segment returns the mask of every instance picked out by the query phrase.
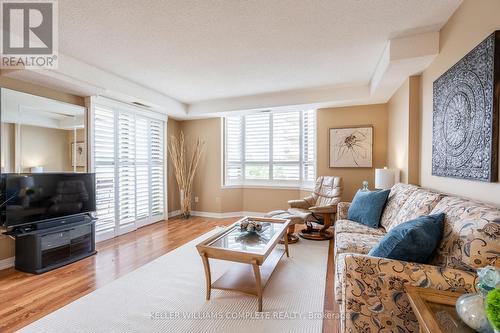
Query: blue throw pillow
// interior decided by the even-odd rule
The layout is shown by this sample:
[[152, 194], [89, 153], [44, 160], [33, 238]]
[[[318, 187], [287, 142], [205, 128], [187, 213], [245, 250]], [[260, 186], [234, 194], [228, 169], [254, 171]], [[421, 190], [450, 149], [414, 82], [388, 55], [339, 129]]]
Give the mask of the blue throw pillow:
[[359, 190], [355, 196], [348, 210], [348, 219], [375, 228], [379, 226], [380, 219], [388, 197], [390, 190], [376, 191], [373, 192], [369, 191], [363, 191]]
[[381, 240], [369, 253], [370, 256], [420, 263], [428, 263], [434, 251], [439, 244], [443, 236], [444, 220], [444, 214], [441, 213], [432, 215], [422, 216], [399, 225], [390, 230]]

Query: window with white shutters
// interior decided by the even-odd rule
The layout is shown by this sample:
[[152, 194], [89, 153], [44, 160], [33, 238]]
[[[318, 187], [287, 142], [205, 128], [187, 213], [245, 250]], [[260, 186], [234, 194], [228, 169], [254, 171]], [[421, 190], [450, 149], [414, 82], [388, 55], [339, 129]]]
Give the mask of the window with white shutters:
[[114, 113], [112, 110], [100, 107], [96, 107], [94, 111], [94, 144], [93, 151], [96, 179], [96, 209], [98, 221], [96, 228], [97, 232], [115, 229], [115, 164], [115, 126]]
[[150, 159], [150, 190], [151, 214], [154, 216], [164, 213], [164, 123], [159, 121], [150, 120], [149, 126], [150, 130], [150, 152], [151, 150]]
[[99, 239], [99, 233], [107, 233], [106, 238], [133, 230], [142, 225], [162, 220], [164, 212], [164, 132], [165, 122], [144, 114], [120, 103], [107, 102], [102, 105], [96, 104], [93, 109], [93, 164], [96, 175], [96, 183], [97, 219], [96, 228]]
[[150, 191], [149, 187], [150, 183], [149, 176], [149, 158], [150, 152], [147, 150], [149, 149], [148, 120], [142, 117], [137, 117], [136, 134], [135, 141], [137, 146], [136, 163], [136, 182], [137, 208], [137, 219], [141, 220], [148, 217], [150, 210], [150, 197], [149, 195]]
[[302, 144], [301, 142], [302, 151], [301, 156], [302, 154], [302, 177], [303, 183], [307, 184], [312, 186], [314, 184], [316, 177], [316, 115], [315, 111], [307, 111], [302, 113]]
[[225, 185], [259, 185], [282, 186], [305, 186], [314, 184], [315, 174], [315, 139], [316, 135], [315, 110], [309, 111], [265, 112], [239, 116], [229, 116], [224, 119], [224, 146], [225, 150], [224, 161]]

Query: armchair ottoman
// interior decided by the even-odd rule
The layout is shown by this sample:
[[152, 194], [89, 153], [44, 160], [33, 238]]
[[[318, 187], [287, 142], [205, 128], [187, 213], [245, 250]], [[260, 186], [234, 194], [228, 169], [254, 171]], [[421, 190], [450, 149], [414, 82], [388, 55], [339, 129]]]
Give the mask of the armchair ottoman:
[[304, 223], [310, 213], [306, 214], [301, 214], [295, 215], [289, 211], [281, 210], [277, 210], [269, 212], [264, 217], [274, 218], [289, 219], [291, 222], [288, 229], [288, 243], [291, 244], [298, 242], [299, 238], [295, 232], [295, 225]]
[[[333, 238], [333, 231], [328, 229], [332, 226], [332, 215], [335, 216], [337, 209], [337, 203], [340, 203], [342, 190], [340, 177], [328, 177], [318, 177], [312, 194], [304, 199], [287, 201], [290, 207], [287, 211], [282, 210], [272, 211], [265, 216], [270, 217], [290, 219], [292, 223], [289, 230], [289, 243], [294, 243], [298, 241], [298, 237], [294, 233], [296, 223], [305, 223], [307, 228], [300, 231], [300, 236], [307, 239], [318, 240], [325, 240]], [[318, 217], [322, 215], [323, 219], [322, 223], [318, 221]], [[315, 224], [322, 224], [322, 227], [315, 227]]]

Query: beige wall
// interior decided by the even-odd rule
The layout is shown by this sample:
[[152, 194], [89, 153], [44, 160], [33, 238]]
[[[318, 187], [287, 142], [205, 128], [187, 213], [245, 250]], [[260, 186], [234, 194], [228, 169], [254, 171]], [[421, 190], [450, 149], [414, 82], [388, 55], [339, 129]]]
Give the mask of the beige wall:
[[[194, 146], [196, 140], [199, 138], [205, 142], [205, 148], [201, 157], [197, 173], [194, 181], [193, 190], [193, 196], [197, 196], [199, 200], [198, 204], [193, 201], [192, 209], [196, 211], [217, 212], [242, 211], [242, 193], [240, 189], [221, 189], [221, 120], [217, 118], [206, 119], [187, 121], [182, 122], [181, 128], [186, 138], [186, 145], [189, 148]], [[188, 148], [188, 156], [191, 156], [192, 152]]]
[[[168, 153], [167, 168], [167, 189], [168, 193], [167, 197], [168, 199], [167, 206], [169, 212], [175, 211], [180, 209], [180, 202], [179, 193], [174, 171], [171, 162], [170, 156]], [[171, 140], [171, 136], [175, 136], [178, 137], [180, 130], [180, 122], [176, 120], [172, 119], [168, 119], [167, 128], [167, 144], [169, 145]]]
[[[193, 197], [198, 196], [199, 203], [193, 202], [193, 211], [216, 212], [238, 212], [242, 211], [257, 212], [266, 212], [278, 209], [287, 209], [287, 200], [301, 198], [308, 195], [308, 191], [297, 189], [249, 188], [222, 188], [222, 121], [218, 118], [173, 122], [169, 119], [169, 131], [177, 131], [181, 130], [185, 133], [187, 147], [192, 147], [198, 137], [205, 141], [206, 145], [194, 183], [193, 192]], [[357, 189], [361, 186], [361, 182], [366, 179], [373, 185], [374, 179], [374, 168], [357, 169], [353, 168], [346, 168], [332, 169], [328, 167], [328, 129], [332, 127], [367, 125], [374, 125], [374, 167], [382, 167], [386, 165], [387, 148], [387, 108], [385, 104], [376, 105], [323, 109], [318, 110], [317, 117], [318, 128], [317, 133], [318, 175], [336, 175], [344, 178], [344, 200], [351, 200]], [[169, 196], [178, 197], [177, 185], [169, 177]], [[179, 210], [178, 201], [172, 203], [172, 197], [169, 201], [169, 211]]]
[[[317, 176], [339, 176], [343, 178], [344, 191], [343, 200], [347, 201], [351, 201], [356, 192], [361, 187], [363, 180], [368, 180], [371, 188], [373, 188], [374, 182], [374, 168], [381, 168], [387, 165], [387, 131], [388, 117], [386, 104], [358, 106], [336, 108], [320, 109], [317, 113]], [[373, 125], [374, 131], [373, 144], [373, 168], [329, 168], [329, 128], [355, 126], [361, 125]]]
[[30, 168], [34, 166], [43, 166], [45, 172], [62, 171], [74, 171], [71, 165], [70, 146], [68, 142], [68, 132], [74, 133], [71, 131], [26, 125], [21, 125], [21, 145], [22, 159], [21, 164], [23, 167], [23, 172], [30, 172]]
[[440, 53], [428, 69], [422, 75], [422, 121], [421, 144], [421, 185], [444, 192], [456, 194], [495, 204], [500, 206], [500, 184], [461, 180], [431, 176], [432, 158], [432, 138], [433, 82], [485, 38], [494, 31], [500, 29], [500, 0], [465, 0], [443, 28], [440, 35]]
[[420, 118], [420, 76], [413, 76], [406, 80], [387, 103], [388, 115], [388, 139], [387, 164], [389, 168], [399, 170], [400, 181], [404, 183], [419, 184], [419, 140], [420, 128], [419, 124]]
[[[22, 160], [23, 172], [30, 172], [30, 168], [34, 166], [43, 166], [45, 171], [74, 171], [71, 162], [71, 145], [74, 140], [74, 132], [70, 130], [57, 129], [25, 125], [19, 127], [21, 132], [20, 149], [22, 156]], [[2, 123], [2, 154], [1, 158], [2, 164], [2, 172], [15, 172], [15, 147], [16, 143], [15, 132], [15, 125], [11, 123]], [[76, 132], [76, 141], [85, 141], [85, 129], [78, 129]], [[77, 171], [84, 172], [86, 167], [77, 167]]]
[[[193, 201], [192, 210], [197, 211], [220, 213], [225, 212], [239, 212], [243, 211], [266, 212], [276, 209], [286, 209], [288, 200], [301, 197], [301, 190], [294, 189], [228, 188], [222, 188], [222, 121], [218, 118], [211, 118], [198, 120], [182, 121], [169, 120], [169, 136], [173, 133], [179, 134], [182, 129], [186, 138], [186, 145], [188, 149], [188, 156], [192, 153], [189, 148], [193, 146], [198, 137], [205, 142], [205, 147], [193, 185]], [[169, 201], [168, 211], [171, 212], [179, 209], [179, 194], [171, 166], [169, 166], [169, 187], [168, 191]], [[198, 197], [198, 203], [194, 202], [194, 197]]]

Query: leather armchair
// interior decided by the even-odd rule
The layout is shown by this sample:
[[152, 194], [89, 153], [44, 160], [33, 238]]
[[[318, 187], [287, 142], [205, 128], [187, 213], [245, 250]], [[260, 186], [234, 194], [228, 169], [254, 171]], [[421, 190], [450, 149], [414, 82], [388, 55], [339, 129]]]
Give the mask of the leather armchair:
[[[332, 214], [334, 218], [337, 211], [337, 205], [341, 200], [342, 190], [341, 181], [341, 177], [322, 176], [317, 178], [313, 193], [309, 196], [300, 200], [290, 200], [288, 203], [290, 207], [289, 212], [295, 215], [303, 215], [307, 228], [301, 231], [300, 234], [303, 238], [319, 240], [329, 239], [333, 237], [333, 232], [328, 230], [332, 223]], [[323, 219], [323, 226], [317, 229], [314, 224], [318, 222], [318, 215], [322, 215]]]

